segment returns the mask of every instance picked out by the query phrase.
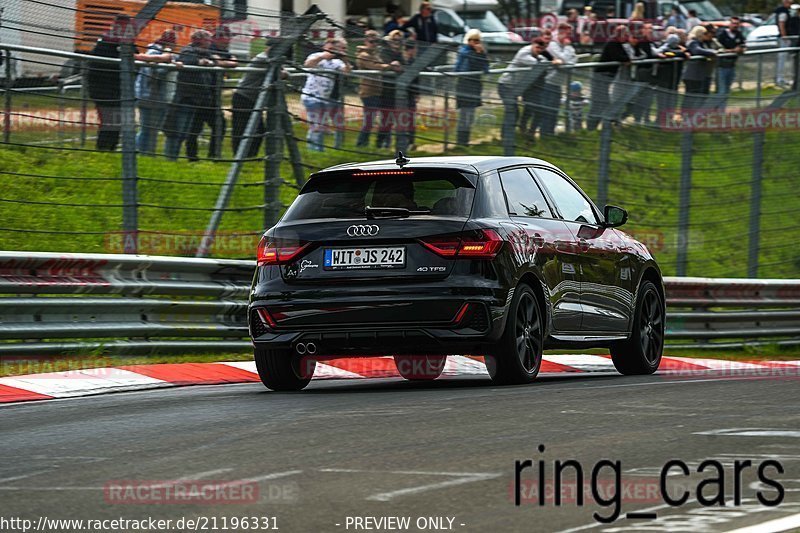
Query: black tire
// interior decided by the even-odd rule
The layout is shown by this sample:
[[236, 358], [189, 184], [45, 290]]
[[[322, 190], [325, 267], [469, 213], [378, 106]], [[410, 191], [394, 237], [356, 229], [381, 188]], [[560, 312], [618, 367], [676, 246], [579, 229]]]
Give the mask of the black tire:
[[615, 368], [623, 375], [646, 375], [654, 373], [658, 368], [662, 357], [664, 344], [665, 313], [663, 300], [655, 285], [646, 279], [640, 286], [638, 293], [631, 334], [629, 339], [612, 347], [611, 354]]
[[401, 376], [406, 380], [419, 381], [429, 381], [437, 379], [442, 373], [446, 364], [446, 356], [421, 356], [395, 355], [394, 358], [397, 369]]
[[263, 384], [268, 388], [274, 391], [299, 391], [306, 387], [312, 379], [316, 363], [313, 359], [302, 358], [288, 350], [271, 350], [256, 346], [254, 356], [259, 376]]
[[542, 315], [540, 303], [536, 295], [528, 285], [520, 284], [516, 289], [510, 306], [504, 332], [498, 344], [498, 350], [493, 354], [485, 358], [487, 369], [493, 381], [499, 384], [521, 384], [533, 382], [541, 367], [545, 325]]

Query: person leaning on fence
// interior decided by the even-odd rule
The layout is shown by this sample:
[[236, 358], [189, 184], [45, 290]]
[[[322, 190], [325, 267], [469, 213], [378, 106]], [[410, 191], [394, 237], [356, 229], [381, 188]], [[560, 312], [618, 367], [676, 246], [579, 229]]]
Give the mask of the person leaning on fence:
[[394, 65], [393, 71], [385, 70], [382, 80], [381, 96], [380, 101], [378, 134], [376, 140], [375, 148], [388, 148], [391, 143], [391, 132], [399, 125], [399, 116], [396, 107], [396, 87], [397, 73], [402, 72], [405, 65], [405, 59], [403, 46], [404, 42], [403, 31], [395, 30], [383, 38], [380, 54], [382, 63]]
[[[355, 146], [362, 147], [367, 146], [369, 142], [369, 137], [373, 127], [379, 118], [379, 111], [381, 100], [382, 82], [379, 74], [364, 74], [360, 79], [358, 92], [361, 99], [363, 108], [362, 117], [362, 126]], [[368, 30], [365, 34], [364, 45], [357, 47], [356, 65], [359, 70], [376, 70], [380, 71], [397, 70], [401, 65], [396, 62], [392, 64], [382, 62], [379, 49], [380, 38], [378, 32], [373, 30]]]
[[[518, 113], [518, 104], [516, 95], [525, 73], [521, 72], [506, 72], [501, 75], [498, 84], [498, 93], [503, 103], [506, 115], [515, 117], [513, 127], [520, 123], [520, 127], [524, 130], [532, 115], [532, 111], [527, 114], [524, 122], [516, 120]], [[540, 62], [541, 54], [545, 48], [545, 42], [537, 36], [527, 45], [518, 50], [508, 67], [510, 69], [532, 67]], [[504, 137], [515, 134], [513, 130], [504, 132]], [[525, 87], [522, 92], [527, 92], [531, 87]]]
[[[169, 159], [176, 160], [180, 153], [181, 146], [190, 133], [197, 110], [210, 108], [213, 104], [212, 88], [215, 74], [209, 69], [183, 69], [178, 74], [176, 91], [172, 103], [169, 108], [162, 128], [166, 137], [164, 149], [165, 154]], [[210, 32], [203, 30], [198, 30], [191, 34], [191, 43], [181, 51], [177, 60], [185, 66], [206, 67], [214, 66], [215, 62], [211, 57], [210, 48], [212, 36]]]
[[[744, 53], [746, 40], [740, 29], [740, 21], [739, 17], [730, 17], [728, 28], [721, 28], [717, 34], [717, 40], [723, 48], [723, 52], [731, 54], [740, 54]], [[727, 57], [721, 57], [718, 62], [717, 71], [717, 94], [728, 95], [735, 79], [735, 70], [737, 59], [736, 55]]]
[[[630, 112], [638, 124], [650, 123], [650, 110], [653, 98], [655, 81], [654, 63], [634, 65], [631, 78], [634, 82], [646, 85], [629, 104]], [[632, 27], [631, 38], [623, 47], [632, 61], [655, 59], [656, 55], [652, 45], [652, 24], [646, 23]]]
[[324, 151], [324, 139], [326, 128], [325, 121], [327, 113], [331, 105], [331, 96], [335, 88], [335, 78], [338, 73], [347, 73], [351, 69], [346, 60], [347, 44], [344, 39], [332, 38], [326, 41], [322, 51], [309, 54], [304, 63], [304, 67], [308, 69], [316, 69], [330, 72], [326, 73], [315, 72], [308, 74], [301, 95], [301, 101], [306, 109], [308, 127], [307, 140], [309, 149], [313, 151]]
[[[209, 158], [219, 158], [221, 154], [221, 148], [226, 126], [224, 115], [221, 106], [222, 91], [225, 77], [225, 72], [216, 72], [212, 74], [213, 84], [209, 89], [211, 93], [211, 101], [209, 107], [200, 108], [196, 110], [191, 128], [186, 140], [186, 156], [191, 161], [198, 161], [198, 139], [203, 129], [204, 125], [208, 124], [210, 131]], [[211, 58], [214, 62], [214, 66], [224, 68], [234, 68], [239, 64], [236, 58], [229, 50], [232, 35], [229, 26], [219, 26], [215, 31], [210, 48]]]
[[[536, 105], [544, 85], [544, 81], [541, 77], [536, 83], [530, 84], [522, 89], [522, 113], [517, 125], [522, 133], [531, 134], [532, 130], [528, 129], [533, 119]], [[509, 67], [519, 67], [531, 66], [550, 62], [546, 51], [547, 43], [540, 37], [535, 37], [532, 41], [530, 46], [525, 46], [517, 52]], [[516, 108], [516, 101], [511, 96], [514, 85], [518, 82], [520, 73], [505, 73], [501, 76], [498, 90], [501, 98], [506, 108], [506, 112], [515, 112], [507, 106], [512, 105]], [[513, 131], [507, 134], [513, 135]]]
[[[93, 100], [97, 111], [99, 124], [96, 143], [96, 150], [114, 151], [118, 145], [121, 128], [121, 99], [120, 62], [89, 61], [88, 65], [87, 82], [89, 97]], [[126, 15], [117, 15], [111, 26], [98, 41], [90, 53], [93, 56], [120, 59], [120, 44], [133, 38], [132, 20]], [[134, 59], [140, 61], [159, 61], [153, 57], [143, 53], [138, 53], [134, 45]]]
[[463, 43], [459, 49], [455, 65], [454, 72], [472, 72], [472, 74], [457, 76], [456, 89], [456, 107], [458, 108], [457, 141], [458, 145], [469, 145], [470, 135], [475, 116], [475, 108], [482, 106], [482, 74], [489, 71], [489, 63], [487, 55], [482, 43], [482, 33], [476, 29], [471, 29], [465, 35]]
[[554, 65], [546, 75], [544, 87], [542, 94], [542, 109], [540, 123], [534, 123], [534, 132], [537, 126], [541, 127], [541, 135], [554, 135], [561, 102], [562, 86], [566, 84], [568, 76], [567, 71], [560, 66], [573, 66], [577, 61], [577, 56], [571, 40], [572, 30], [571, 26], [565, 22], [558, 25], [556, 38], [548, 44], [547, 51], [553, 58], [552, 63]]
[[707, 29], [702, 26], [697, 26], [689, 32], [689, 40], [687, 44], [687, 49], [691, 57], [683, 71], [683, 79], [686, 93], [684, 98], [683, 109], [697, 109], [701, 107], [706, 95], [710, 93], [710, 85], [709, 81], [713, 72], [714, 60], [718, 54], [710, 48], [710, 40]]
[[[780, 48], [786, 48], [794, 46], [798, 46], [798, 35], [800, 35], [800, 16], [797, 9], [793, 8], [793, 0], [783, 0], [781, 5], [774, 11], [779, 32], [778, 44]], [[788, 54], [785, 52], [777, 54], [777, 61], [775, 83], [779, 86], [787, 85], [784, 74], [786, 59]]]
[[[168, 103], [167, 97], [168, 89], [168, 69], [147, 66], [141, 68], [138, 73], [135, 84], [135, 92], [139, 114], [139, 131], [136, 138], [137, 151], [147, 154], [155, 154], [158, 136]], [[175, 46], [177, 41], [177, 33], [173, 30], [167, 30], [162, 33], [161, 37], [147, 46], [146, 56], [152, 61], [171, 62], [173, 57], [172, 50]]]
[[[657, 120], [662, 121], [673, 116], [677, 110], [677, 93], [683, 67], [684, 61], [675, 60], [667, 62], [661, 62], [656, 64], [655, 80], [656, 84], [656, 98]], [[685, 59], [691, 56], [682, 45], [677, 28], [669, 27], [666, 31], [666, 39], [662, 45], [654, 49], [655, 56], [662, 59]]]
[[614, 63], [607, 65], [600, 65], [594, 68], [592, 75], [590, 90], [590, 108], [587, 120], [587, 129], [595, 130], [611, 104], [610, 93], [614, 80], [620, 69], [620, 64], [628, 64], [631, 60], [622, 45], [628, 41], [628, 28], [623, 25], [619, 25], [614, 29], [613, 36], [604, 46], [598, 61], [602, 63]]
[[[239, 81], [232, 97], [232, 124], [231, 137], [233, 153], [237, 155], [241, 143], [244, 139], [247, 126], [256, 105], [258, 97], [265, 80], [272, 57], [274, 38], [267, 37], [265, 43], [265, 49], [250, 60], [248, 66], [251, 70], [246, 71]], [[258, 154], [263, 137], [266, 131], [263, 113], [259, 108], [254, 129], [250, 136], [250, 143], [248, 151], [243, 157], [247, 158], [254, 158]], [[269, 110], [274, 105], [274, 101], [267, 101], [264, 107]], [[288, 75], [285, 71], [281, 71], [281, 77], [285, 79]]]

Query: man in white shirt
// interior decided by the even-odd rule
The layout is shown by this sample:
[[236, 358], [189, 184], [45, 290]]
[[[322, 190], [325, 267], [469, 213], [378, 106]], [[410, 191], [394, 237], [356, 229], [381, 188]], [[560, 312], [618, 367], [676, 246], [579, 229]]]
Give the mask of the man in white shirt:
[[339, 38], [331, 38], [326, 41], [322, 51], [310, 54], [304, 62], [304, 67], [310, 69], [319, 69], [331, 71], [330, 74], [317, 72], [309, 73], [302, 91], [301, 100], [307, 112], [308, 129], [307, 140], [311, 151], [324, 151], [324, 143], [326, 112], [333, 104], [331, 96], [336, 88], [338, 73], [347, 73], [352, 69], [346, 58], [347, 48], [346, 40]]
[[541, 127], [541, 135], [554, 135], [561, 101], [562, 86], [566, 85], [567, 71], [562, 66], [574, 65], [577, 61], [577, 56], [574, 48], [571, 43], [572, 27], [567, 23], [562, 22], [558, 27], [556, 39], [549, 43], [547, 50], [553, 58], [551, 63], [556, 66], [546, 75], [541, 105], [542, 113], [538, 114], [541, 119], [540, 125], [534, 122], [534, 132], [538, 125]]

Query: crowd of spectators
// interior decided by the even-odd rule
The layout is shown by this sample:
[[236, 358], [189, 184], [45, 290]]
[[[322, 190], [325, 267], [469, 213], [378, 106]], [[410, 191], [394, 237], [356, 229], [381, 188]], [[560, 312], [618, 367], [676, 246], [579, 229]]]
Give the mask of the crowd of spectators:
[[[469, 144], [478, 109], [493, 92], [484, 88], [493, 85], [507, 113], [514, 113], [516, 134], [526, 137], [555, 135], [561, 115], [570, 130], [598, 128], [605, 112], [634, 86], [646, 86], [630, 99], [624, 113], [643, 125], [671, 111], [701, 108], [714, 87], [722, 109], [736, 77], [737, 56], [746, 48], [739, 17], [732, 17], [722, 28], [702, 23], [691, 10], [687, 19], [676, 9], [658, 32], [644, 17], [643, 4], [638, 4], [627, 23], [613, 26], [591, 73], [588, 93], [567, 68], [579, 62], [576, 46], [583, 38], [579, 22], [588, 16], [572, 9], [554, 31], [544, 30], [518, 50], [499, 79], [487, 76], [490, 60], [480, 30], [469, 30], [454, 55], [452, 91], [457, 112], [456, 143]], [[234, 68], [239, 62], [229, 50], [231, 31], [222, 25], [213, 31], [198, 30], [191, 33], [191, 43], [176, 53], [176, 32], [168, 29], [142, 52], [135, 50], [135, 59], [147, 63], [136, 74], [135, 93], [139, 117], [137, 151], [147, 154], [155, 153], [159, 134], [164, 136], [164, 155], [178, 159], [183, 148], [188, 160], [198, 160], [198, 139], [206, 127], [209, 131], [208, 158], [220, 158], [226, 130], [226, 114], [231, 117], [230, 141], [237, 154], [258, 98], [270, 60], [271, 38], [265, 50], [248, 61], [249, 70], [239, 77], [228, 115], [220, 98], [225, 74], [222, 70], [181, 68], [189, 65]], [[324, 151], [326, 133], [345, 127], [344, 93], [353, 81], [361, 104], [356, 147], [389, 148], [393, 134], [406, 134], [412, 151], [415, 147], [416, 105], [425, 89], [416, 79], [408, 85], [402, 105], [397, 100], [397, 80], [429, 46], [436, 44], [438, 32], [431, 4], [423, 2], [418, 13], [406, 20], [396, 15], [388, 16], [382, 32], [370, 29], [356, 46], [340, 38], [330, 38], [304, 59], [305, 80], [299, 93], [307, 124], [307, 149]], [[97, 141], [98, 150], [115, 150], [119, 139], [120, 95], [119, 64], [89, 64], [88, 93], [95, 102], [100, 122]], [[122, 15], [91, 51], [94, 56], [120, 57], [120, 30], [131, 21]], [[776, 12], [782, 34], [790, 42], [800, 31], [800, 19], [783, 4]], [[257, 157], [266, 127], [259, 112], [246, 157]], [[521, 86], [526, 68], [544, 67], [541, 75]], [[155, 63], [173, 63], [178, 69], [159, 69]], [[784, 84], [780, 60], [776, 81]], [[360, 71], [357, 76], [347, 76], [353, 70]]]

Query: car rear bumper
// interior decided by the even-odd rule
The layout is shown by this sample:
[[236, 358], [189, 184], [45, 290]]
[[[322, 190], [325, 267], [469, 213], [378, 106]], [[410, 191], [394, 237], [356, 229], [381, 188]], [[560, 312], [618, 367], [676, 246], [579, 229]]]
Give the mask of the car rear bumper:
[[274, 349], [296, 349], [298, 344], [313, 342], [318, 355], [376, 355], [478, 353], [485, 352], [502, 335], [508, 292], [494, 287], [418, 287], [391, 290], [384, 287], [352, 289], [308, 288], [275, 294], [253, 295], [248, 314], [251, 338], [255, 344]]

